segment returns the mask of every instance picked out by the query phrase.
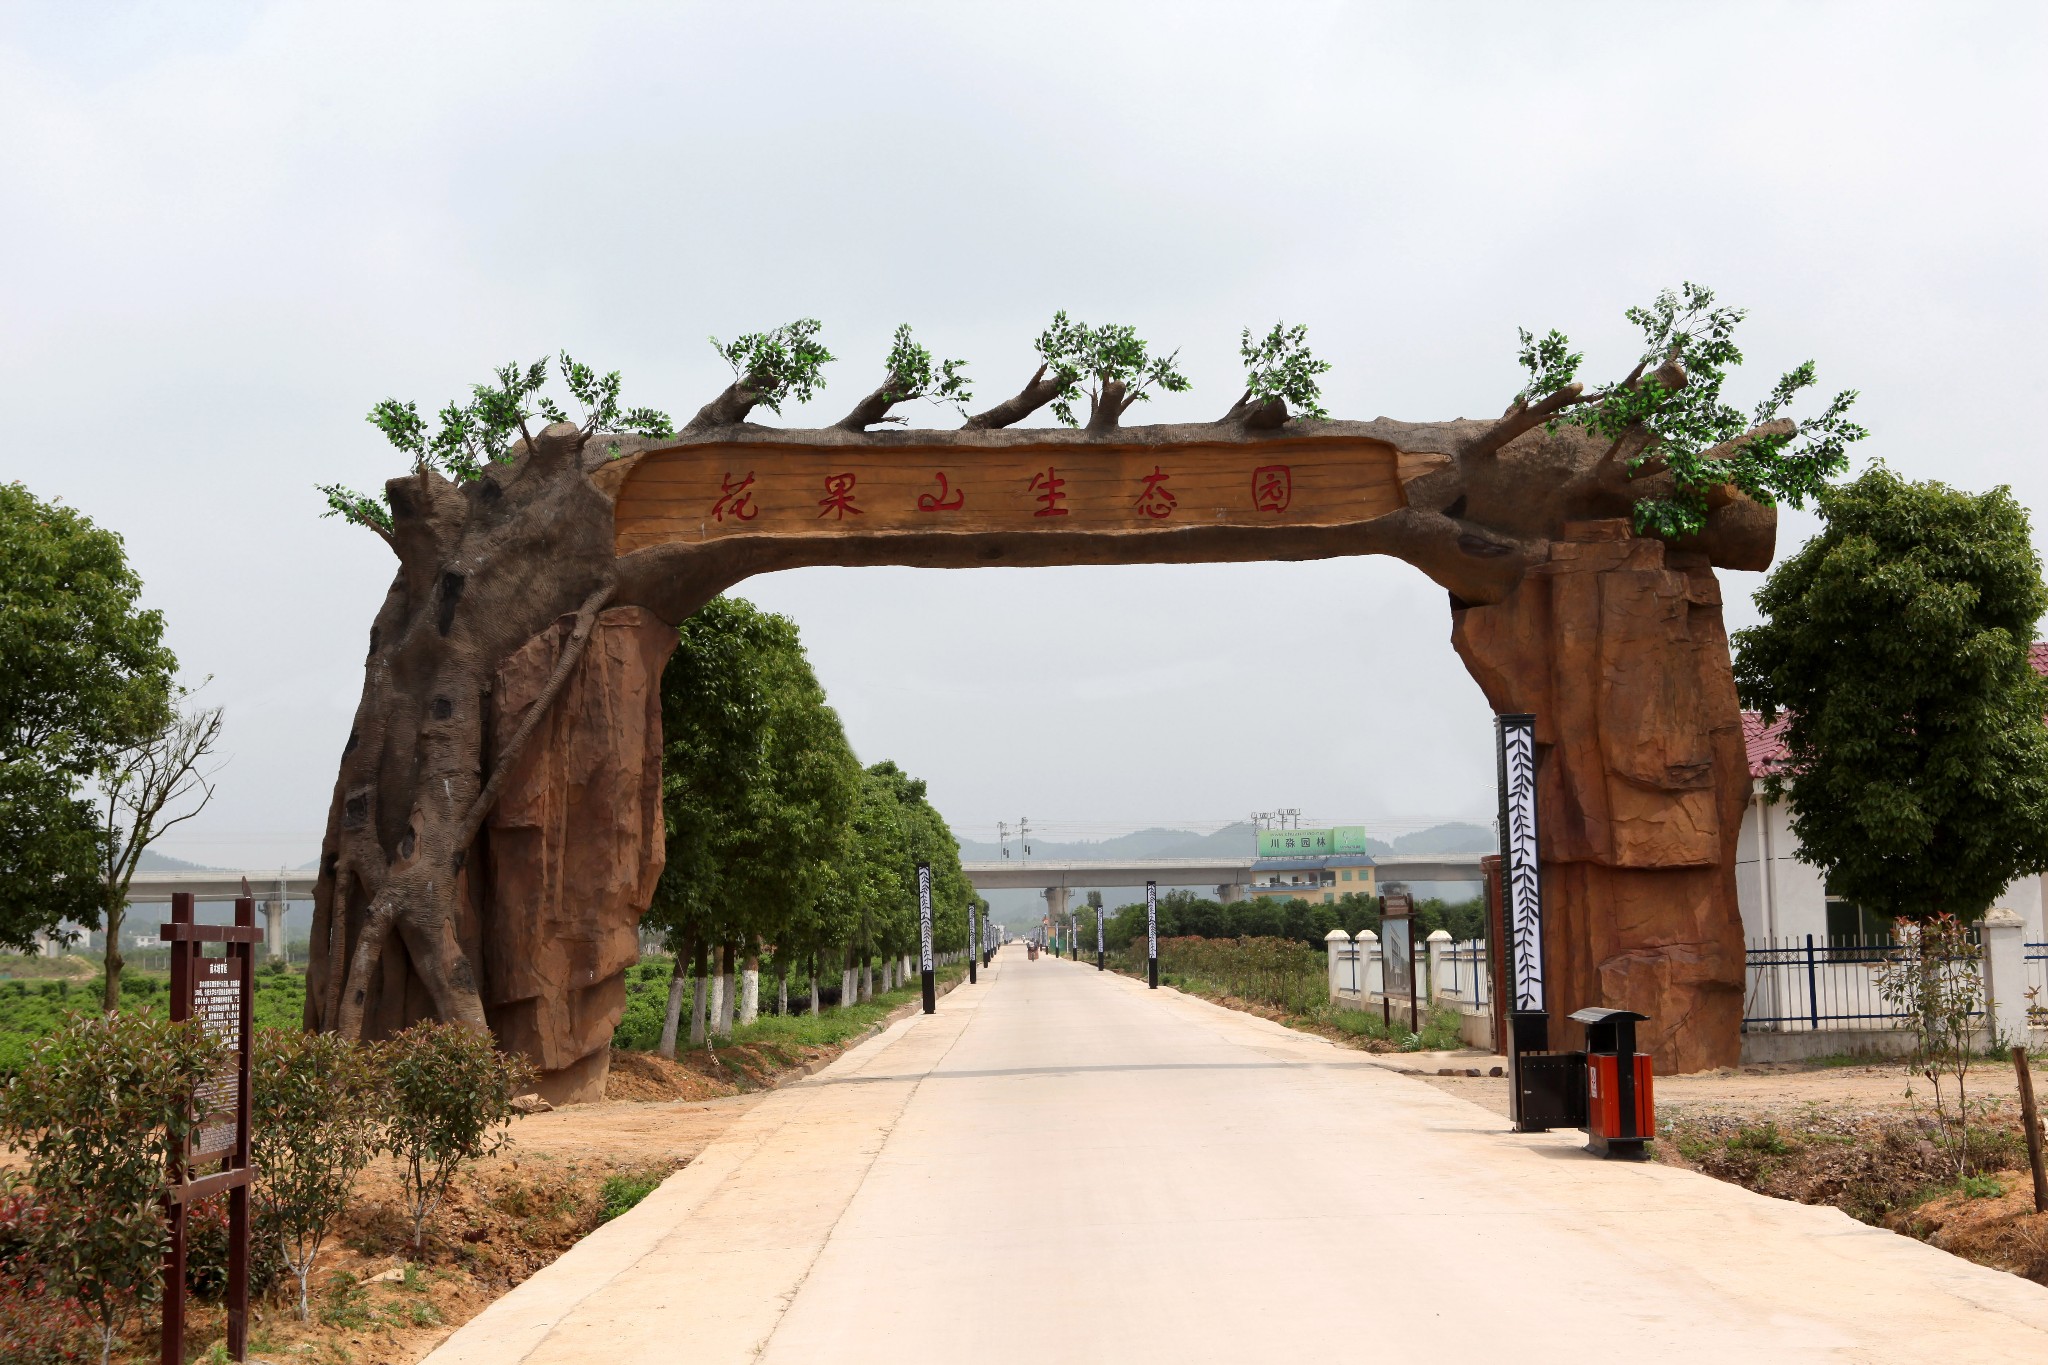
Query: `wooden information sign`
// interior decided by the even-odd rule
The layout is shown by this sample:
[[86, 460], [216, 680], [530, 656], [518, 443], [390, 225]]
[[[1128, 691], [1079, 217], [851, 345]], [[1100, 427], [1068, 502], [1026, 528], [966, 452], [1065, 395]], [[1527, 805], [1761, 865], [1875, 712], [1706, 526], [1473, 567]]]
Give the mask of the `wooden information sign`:
[[[227, 1301], [227, 1349], [231, 1360], [246, 1360], [250, 1223], [250, 1050], [253, 1015], [253, 951], [264, 935], [255, 925], [255, 899], [249, 895], [236, 899], [234, 926], [195, 924], [194, 897], [183, 892], [172, 894], [172, 922], [162, 927], [161, 937], [171, 944], [171, 1021], [193, 1021], [230, 1050], [227, 1063], [195, 1089], [194, 1110], [203, 1116], [188, 1136], [182, 1156], [171, 1161], [165, 1196], [170, 1235], [165, 1256], [161, 1358], [165, 1365], [184, 1365], [186, 1221], [191, 1204], [225, 1191], [229, 1198], [229, 1243]], [[206, 944], [223, 944], [224, 956], [206, 956]]]

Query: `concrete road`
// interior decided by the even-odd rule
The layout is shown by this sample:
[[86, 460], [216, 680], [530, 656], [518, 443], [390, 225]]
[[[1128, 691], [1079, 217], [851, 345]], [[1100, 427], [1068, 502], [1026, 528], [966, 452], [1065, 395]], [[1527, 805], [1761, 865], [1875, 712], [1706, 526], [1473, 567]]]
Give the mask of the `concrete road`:
[[430, 1358], [431, 1365], [688, 1362], [1231, 1362], [1334, 1359], [1690, 1362], [2041, 1359], [2048, 1350], [2048, 1290], [1821, 1209], [1788, 1204], [1668, 1167], [1601, 1162], [1580, 1152], [1577, 1133], [1512, 1136], [1494, 1114], [1315, 1038], [1066, 961], [1026, 962], [1020, 947], [929, 1016], [903, 1021], [812, 1078], [771, 1095], [659, 1191], [472, 1321]]

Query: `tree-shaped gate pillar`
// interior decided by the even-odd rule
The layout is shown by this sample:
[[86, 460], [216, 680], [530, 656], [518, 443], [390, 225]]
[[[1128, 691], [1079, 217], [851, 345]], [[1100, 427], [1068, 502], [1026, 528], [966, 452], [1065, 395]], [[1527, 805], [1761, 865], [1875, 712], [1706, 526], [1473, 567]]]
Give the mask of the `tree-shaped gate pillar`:
[[1588, 1005], [1629, 1008], [1650, 1016], [1641, 1036], [1665, 1074], [1731, 1065], [1739, 1061], [1744, 953], [1733, 875], [1736, 836], [1750, 787], [1717, 580], [1706, 557], [1631, 535], [1626, 521], [1569, 523], [1540, 564], [1500, 603], [1454, 609], [1452, 642], [1497, 713], [1528, 712], [1537, 716], [1539, 835], [1544, 876], [1545, 970], [1553, 1047], [1578, 1047], [1566, 1015]]

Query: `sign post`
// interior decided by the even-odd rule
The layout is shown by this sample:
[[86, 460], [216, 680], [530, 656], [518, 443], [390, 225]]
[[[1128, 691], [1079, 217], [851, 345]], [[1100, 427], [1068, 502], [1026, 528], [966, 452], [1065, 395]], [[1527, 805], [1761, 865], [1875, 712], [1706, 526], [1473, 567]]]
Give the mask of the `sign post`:
[[933, 948], [933, 916], [931, 898], [932, 873], [929, 862], [921, 861], [916, 865], [919, 909], [923, 1014], [934, 1014], [936, 1007], [935, 978]]
[[1145, 887], [1145, 895], [1148, 947], [1148, 989], [1157, 989], [1159, 984], [1157, 922], [1157, 882], [1147, 880]]
[[1381, 896], [1381, 924], [1382, 992], [1385, 1017], [1391, 1022], [1391, 1002], [1395, 996], [1405, 994], [1408, 998], [1408, 1026], [1411, 1032], [1420, 1032], [1417, 1004], [1412, 896], [1405, 888], [1395, 887]]
[[[193, 895], [173, 893], [171, 922], [161, 928], [161, 938], [171, 944], [170, 1019], [175, 1023], [191, 1020], [230, 1049], [231, 1059], [217, 1074], [201, 1083], [194, 1097], [195, 1108], [204, 1108], [207, 1119], [190, 1133], [183, 1151], [171, 1157], [165, 1197], [169, 1236], [165, 1257], [161, 1347], [163, 1365], [184, 1365], [186, 1222], [190, 1205], [223, 1191], [229, 1195], [227, 1351], [233, 1361], [246, 1360], [250, 1226], [250, 1051], [253, 1016], [253, 955], [264, 934], [255, 927], [255, 899], [247, 895], [234, 900], [234, 926], [195, 924]], [[223, 943], [226, 955], [217, 958], [201, 956], [202, 943]]]

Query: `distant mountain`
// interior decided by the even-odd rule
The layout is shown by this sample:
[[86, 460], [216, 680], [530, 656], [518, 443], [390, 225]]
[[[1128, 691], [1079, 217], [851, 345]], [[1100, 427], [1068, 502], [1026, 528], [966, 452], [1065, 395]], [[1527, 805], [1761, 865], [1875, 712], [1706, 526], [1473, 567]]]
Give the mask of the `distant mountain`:
[[1499, 840], [1493, 828], [1467, 823], [1449, 823], [1396, 837], [1390, 852], [1403, 854], [1491, 853], [1499, 851]]
[[142, 871], [161, 872], [214, 871], [219, 869], [178, 859], [146, 848], [137, 858], [137, 869]]

